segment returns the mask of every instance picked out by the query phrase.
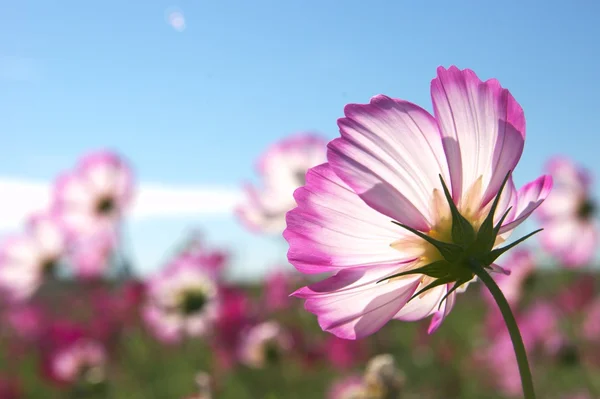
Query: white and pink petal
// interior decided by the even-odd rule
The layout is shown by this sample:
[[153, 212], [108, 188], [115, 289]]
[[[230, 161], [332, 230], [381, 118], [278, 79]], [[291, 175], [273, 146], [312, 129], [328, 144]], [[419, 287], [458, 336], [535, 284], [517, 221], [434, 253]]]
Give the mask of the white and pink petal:
[[338, 120], [341, 137], [329, 143], [327, 158], [336, 174], [356, 192], [369, 206], [393, 219], [417, 229], [427, 231], [433, 224], [437, 215], [433, 214], [430, 206], [435, 187], [441, 189], [439, 174], [448, 182], [447, 164], [436, 121], [428, 112], [411, 103], [380, 95], [371, 99], [370, 103], [365, 105], [351, 104], [345, 107], [345, 117]]

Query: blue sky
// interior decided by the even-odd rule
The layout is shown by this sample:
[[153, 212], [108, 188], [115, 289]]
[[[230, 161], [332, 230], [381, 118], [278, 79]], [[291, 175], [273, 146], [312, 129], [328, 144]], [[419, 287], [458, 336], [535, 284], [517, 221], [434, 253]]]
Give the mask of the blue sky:
[[[597, 174], [598, 116], [599, 3], [594, 1], [461, 1], [457, 2], [293, 0], [281, 1], [107, 1], [97, 2], [32, 0], [4, 2], [0, 9], [0, 177], [49, 181], [59, 172], [71, 166], [82, 152], [99, 147], [115, 148], [132, 160], [141, 181], [236, 190], [242, 180], [253, 179], [253, 162], [267, 145], [285, 135], [304, 130], [316, 130], [333, 139], [337, 134], [336, 120], [348, 102], [366, 103], [372, 95], [381, 93], [415, 102], [430, 110], [429, 84], [438, 65], [473, 68], [483, 80], [494, 76], [511, 91], [526, 111], [528, 139], [516, 177], [518, 185], [539, 176], [544, 161], [553, 154], [568, 154]], [[129, 231], [140, 271], [157, 268], [166, 250], [174, 246], [183, 229], [200, 225], [211, 242], [230, 247], [236, 255], [235, 273], [248, 276], [284, 260], [285, 245], [281, 240], [252, 237], [228, 214], [200, 215], [132, 221]], [[175, 6], [185, 15], [186, 29], [180, 32], [166, 23], [165, 12]], [[259, 255], [268, 250], [267, 259]]]

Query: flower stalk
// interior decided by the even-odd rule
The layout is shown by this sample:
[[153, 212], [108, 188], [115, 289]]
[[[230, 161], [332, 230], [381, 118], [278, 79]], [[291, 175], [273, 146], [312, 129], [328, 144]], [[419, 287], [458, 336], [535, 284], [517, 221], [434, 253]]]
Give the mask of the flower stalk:
[[492, 295], [500, 310], [509, 332], [517, 360], [521, 381], [523, 391], [525, 399], [536, 399], [531, 372], [528, 361], [525, 347], [515, 318], [506, 299], [498, 286], [491, 276], [479, 264], [471, 263], [471, 267], [474, 273], [486, 286]]

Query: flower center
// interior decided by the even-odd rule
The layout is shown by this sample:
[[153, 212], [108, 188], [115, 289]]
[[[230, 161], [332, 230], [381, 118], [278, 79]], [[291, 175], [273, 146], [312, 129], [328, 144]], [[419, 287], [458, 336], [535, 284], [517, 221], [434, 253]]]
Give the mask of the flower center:
[[56, 271], [58, 267], [58, 259], [54, 258], [48, 258], [43, 260], [41, 264], [41, 271], [42, 275], [46, 278], [51, 278], [55, 276]]
[[281, 358], [281, 354], [279, 348], [276, 343], [277, 342], [270, 341], [265, 344], [264, 351], [264, 353], [265, 359], [268, 364], [277, 364]]
[[[512, 208], [505, 210], [498, 222], [494, 224], [495, 213], [499, 204], [502, 191], [510, 176], [510, 172], [505, 178], [494, 200], [483, 208], [480, 202], [481, 196], [469, 192], [463, 197], [461, 207], [463, 214], [458, 208], [441, 176], [440, 179], [448, 207], [443, 206], [436, 189], [433, 197], [435, 210], [440, 211], [437, 224], [427, 234], [396, 221], [391, 222], [411, 232], [425, 241], [423, 254], [420, 259], [411, 269], [385, 277], [382, 281], [407, 275], [422, 274], [422, 284], [426, 286], [415, 293], [411, 299], [439, 286], [454, 283], [442, 301], [451, 293], [473, 280], [477, 273], [485, 273], [484, 269], [495, 270], [502, 270], [493, 263], [499, 256], [541, 230], [537, 230], [502, 248], [493, 249], [504, 239], [499, 237], [501, 226]], [[472, 187], [477, 193], [481, 191], [479, 180]], [[400, 247], [403, 242], [394, 242], [392, 246]], [[450, 216], [443, 211], [448, 208]]]
[[592, 201], [588, 199], [582, 201], [577, 211], [577, 216], [582, 220], [587, 220], [591, 218], [595, 212], [596, 210], [596, 204]]
[[116, 206], [115, 202], [113, 198], [109, 196], [105, 196], [107, 197], [103, 197], [97, 202], [96, 207], [96, 212], [101, 215], [104, 215], [112, 213]]
[[182, 298], [179, 305], [180, 311], [186, 315], [194, 314], [201, 311], [205, 306], [208, 301], [208, 297], [203, 291], [199, 290], [191, 290], [183, 293]]

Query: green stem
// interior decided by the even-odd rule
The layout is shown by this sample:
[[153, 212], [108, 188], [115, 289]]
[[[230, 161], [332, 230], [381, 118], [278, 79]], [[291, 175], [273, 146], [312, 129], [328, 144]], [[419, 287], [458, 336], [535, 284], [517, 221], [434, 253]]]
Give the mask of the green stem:
[[527, 354], [517, 323], [508, 303], [501, 290], [491, 276], [479, 265], [473, 263], [472, 268], [473, 272], [481, 279], [491, 293], [501, 312], [504, 320], [509, 332], [517, 360], [521, 379], [522, 387], [525, 399], [535, 399], [535, 394], [533, 385], [532, 376], [527, 358]]

